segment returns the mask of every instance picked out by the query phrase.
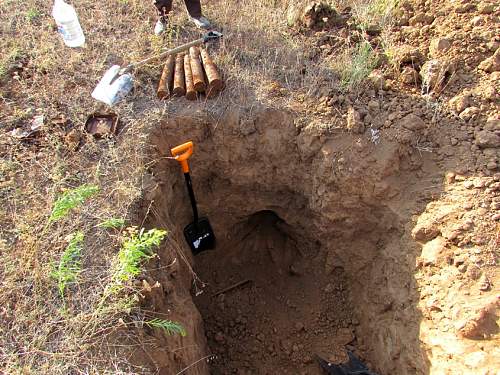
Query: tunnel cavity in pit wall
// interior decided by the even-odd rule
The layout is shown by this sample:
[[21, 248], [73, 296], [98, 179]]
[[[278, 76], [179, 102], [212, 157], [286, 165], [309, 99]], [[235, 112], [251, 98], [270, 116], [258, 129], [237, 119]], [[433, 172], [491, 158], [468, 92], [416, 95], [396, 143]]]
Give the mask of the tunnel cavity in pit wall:
[[[154, 194], [155, 211], [173, 230], [173, 235], [185, 253], [190, 252], [182, 236], [182, 228], [193, 220], [182, 175], [176, 163], [161, 158], [166, 150], [187, 140], [184, 134], [190, 134], [195, 144], [195, 152], [190, 161], [195, 191], [201, 215], [208, 217], [217, 237], [217, 249], [199, 254], [194, 259], [194, 271], [206, 285], [201, 295], [193, 295], [193, 300], [203, 319], [207, 346], [205, 352], [215, 356], [208, 371], [213, 374], [276, 374], [283, 373], [322, 374], [313, 358], [317, 354], [335, 362], [345, 360], [345, 348], [353, 351], [381, 374], [406, 374], [425, 373], [427, 363], [419, 345], [420, 314], [417, 308], [418, 295], [412, 273], [415, 252], [404, 229], [405, 218], [399, 216], [376, 194], [380, 170], [363, 171], [354, 164], [363, 162], [352, 157], [352, 174], [338, 173], [332, 164], [335, 157], [330, 151], [355, 141], [348, 135], [322, 140], [321, 150], [317, 147], [318, 135], [300, 133], [287, 113], [265, 111], [254, 118], [255, 132], [242, 134], [230, 116], [214, 124], [187, 117], [174, 119], [162, 124], [153, 139], [159, 154], [152, 173], [160, 187]], [[373, 155], [380, 158], [380, 169], [387, 170], [396, 147], [387, 144], [384, 155]], [[205, 345], [203, 340], [194, 344]]]

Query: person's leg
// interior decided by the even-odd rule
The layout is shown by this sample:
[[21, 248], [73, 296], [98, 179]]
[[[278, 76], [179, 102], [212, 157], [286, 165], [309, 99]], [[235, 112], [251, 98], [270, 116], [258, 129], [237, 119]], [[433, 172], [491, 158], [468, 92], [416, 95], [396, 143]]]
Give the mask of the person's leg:
[[184, 0], [186, 6], [188, 11], [189, 15], [194, 18], [198, 18], [202, 16], [202, 14], [200, 0]]
[[159, 18], [155, 26], [154, 31], [157, 36], [163, 33], [167, 27], [168, 21], [168, 14], [172, 8], [172, 0], [152, 0], [158, 12]]
[[209, 21], [202, 14], [200, 0], [184, 0], [187, 9], [192, 21], [194, 22], [197, 27], [208, 29], [211, 25]]
[[172, 4], [173, 0], [154, 0], [153, 2], [158, 11], [159, 16], [162, 17], [166, 16], [172, 9]]

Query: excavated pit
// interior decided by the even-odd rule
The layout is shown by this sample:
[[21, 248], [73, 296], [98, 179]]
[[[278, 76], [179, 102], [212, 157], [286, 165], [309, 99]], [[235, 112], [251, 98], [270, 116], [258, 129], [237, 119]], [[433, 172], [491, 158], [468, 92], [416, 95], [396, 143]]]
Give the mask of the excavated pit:
[[[188, 374], [323, 374], [313, 357], [317, 354], [332, 361], [345, 360], [345, 348], [352, 350], [380, 375], [427, 373], [428, 361], [419, 341], [420, 312], [417, 307], [419, 296], [413, 275], [416, 258], [421, 250], [409, 235], [412, 208], [410, 202], [416, 182], [411, 178], [415, 160], [400, 144], [385, 139], [375, 146], [368, 140], [343, 133], [327, 132], [313, 126], [298, 128], [291, 113], [262, 108], [249, 113], [230, 111], [217, 122], [202, 114], [179, 115], [160, 124], [153, 137], [152, 167], [145, 179], [145, 210], [151, 213], [148, 225], [166, 227], [172, 231], [166, 248], [160, 253], [161, 265], [151, 276], [162, 285], [162, 293], [146, 301], [149, 307], [183, 323], [189, 334], [183, 338], [161, 337], [162, 349], [152, 349], [148, 355], [160, 373], [174, 374], [189, 366]], [[175, 161], [165, 158], [170, 148], [191, 139], [196, 147], [190, 165], [200, 212], [209, 219], [217, 237], [217, 247], [193, 258], [183, 238], [182, 229], [193, 220], [181, 170]]]

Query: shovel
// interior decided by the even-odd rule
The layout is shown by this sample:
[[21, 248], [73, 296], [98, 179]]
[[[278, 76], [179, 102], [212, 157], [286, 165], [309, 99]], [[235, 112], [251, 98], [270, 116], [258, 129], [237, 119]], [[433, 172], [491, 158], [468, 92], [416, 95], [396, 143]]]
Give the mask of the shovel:
[[200, 45], [207, 42], [221, 38], [222, 34], [216, 31], [210, 31], [198, 39], [175, 48], [161, 53], [138, 62], [130, 64], [123, 68], [117, 65], [112, 66], [104, 75], [95, 88], [92, 93], [92, 97], [111, 106], [115, 104], [129, 93], [133, 86], [133, 78], [130, 73], [134, 69], [155, 60], [164, 58], [187, 50], [191, 47]]
[[206, 250], [213, 249], [215, 246], [216, 239], [211, 226], [207, 218], [199, 218], [196, 202], [189, 170], [188, 160], [193, 152], [193, 142], [189, 141], [171, 149], [171, 152], [174, 158], [180, 163], [185, 179], [193, 211], [194, 218], [192, 223], [188, 224], [184, 229], [184, 236], [194, 255]]

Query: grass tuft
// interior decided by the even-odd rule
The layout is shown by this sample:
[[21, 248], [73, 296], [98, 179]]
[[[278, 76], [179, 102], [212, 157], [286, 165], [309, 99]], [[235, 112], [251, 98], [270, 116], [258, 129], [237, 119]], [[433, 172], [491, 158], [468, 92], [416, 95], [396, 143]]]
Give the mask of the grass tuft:
[[393, 12], [396, 10], [399, 5], [399, 0], [374, 0], [369, 2], [364, 1], [354, 5], [354, 9], [358, 26], [362, 29], [366, 29], [373, 25], [377, 24], [384, 28], [391, 20]]
[[32, 8], [28, 10], [26, 14], [26, 17], [29, 22], [33, 22], [35, 20], [40, 17], [41, 13], [39, 10]]
[[356, 87], [365, 80], [375, 67], [377, 62], [377, 59], [372, 47], [366, 40], [358, 45], [348, 57], [349, 63], [340, 65], [340, 89], [343, 91], [348, 91], [351, 89]]
[[98, 187], [94, 185], [82, 185], [74, 189], [69, 190], [63, 193], [57, 200], [54, 204], [48, 223], [51, 224], [65, 217], [71, 210], [80, 205], [87, 199], [99, 191]]
[[173, 321], [155, 318], [151, 320], [145, 321], [145, 324], [152, 328], [159, 328], [163, 330], [168, 334], [171, 335], [178, 334], [184, 337], [187, 335], [185, 328], [179, 323]]
[[84, 235], [80, 230], [72, 235], [68, 245], [62, 254], [58, 265], [51, 275], [57, 282], [59, 293], [62, 299], [64, 296], [64, 292], [69, 283], [75, 283], [81, 270], [81, 264], [80, 259], [83, 246]]

